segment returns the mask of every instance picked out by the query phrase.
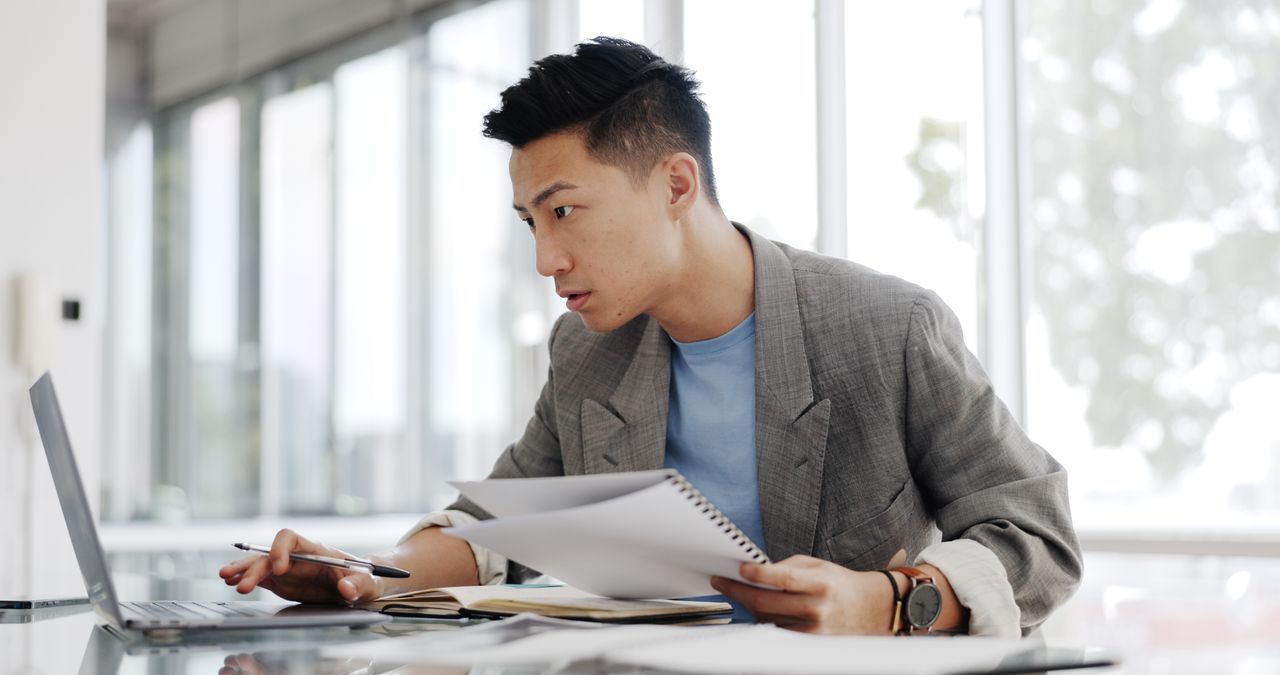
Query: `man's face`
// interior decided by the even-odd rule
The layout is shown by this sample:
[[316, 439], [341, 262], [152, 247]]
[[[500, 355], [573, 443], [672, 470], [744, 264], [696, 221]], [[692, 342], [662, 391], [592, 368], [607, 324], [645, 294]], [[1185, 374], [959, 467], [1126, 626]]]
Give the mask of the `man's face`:
[[513, 151], [509, 165], [517, 214], [530, 225], [535, 240], [537, 272], [554, 279], [558, 295], [565, 297], [568, 309], [578, 312], [589, 329], [599, 332], [611, 331], [650, 309], [666, 295], [679, 252], [678, 226], [668, 207], [669, 199], [661, 171], [656, 170], [639, 188], [623, 169], [598, 162], [589, 155], [579, 134], [566, 132], [544, 137]]

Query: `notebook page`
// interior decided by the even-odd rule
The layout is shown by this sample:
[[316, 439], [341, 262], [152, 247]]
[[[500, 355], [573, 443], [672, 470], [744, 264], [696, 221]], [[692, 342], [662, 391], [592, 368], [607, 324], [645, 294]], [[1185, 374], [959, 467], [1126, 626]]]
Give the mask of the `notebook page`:
[[710, 576], [717, 575], [742, 580], [738, 573], [739, 563], [753, 561], [746, 548], [733, 540], [672, 483], [665, 481], [636, 492], [605, 501], [567, 509], [495, 519], [445, 530], [449, 533], [494, 550], [582, 590], [616, 598], [674, 598], [716, 594], [709, 584]]
[[663, 481], [670, 473], [665, 470], [620, 473], [511, 479], [492, 479], [481, 481], [449, 481], [450, 485], [456, 488], [466, 497], [496, 517], [502, 517], [575, 507], [611, 499], [643, 489]]

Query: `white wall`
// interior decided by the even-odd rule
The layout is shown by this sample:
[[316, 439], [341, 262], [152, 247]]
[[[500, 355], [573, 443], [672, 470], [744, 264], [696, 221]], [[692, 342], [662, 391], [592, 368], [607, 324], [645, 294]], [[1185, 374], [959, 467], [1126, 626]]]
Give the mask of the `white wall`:
[[42, 278], [53, 299], [41, 310], [60, 317], [60, 298], [73, 297], [83, 302], [80, 322], [57, 320], [48, 354], [82, 470], [96, 505], [101, 419], [101, 338], [105, 293], [100, 281], [103, 207], [101, 201], [104, 98], [105, 0], [45, 1], [0, 1], [0, 543], [0, 595], [84, 593], [43, 453], [35, 436], [27, 389], [35, 377], [14, 364], [15, 302], [14, 277], [34, 272]]

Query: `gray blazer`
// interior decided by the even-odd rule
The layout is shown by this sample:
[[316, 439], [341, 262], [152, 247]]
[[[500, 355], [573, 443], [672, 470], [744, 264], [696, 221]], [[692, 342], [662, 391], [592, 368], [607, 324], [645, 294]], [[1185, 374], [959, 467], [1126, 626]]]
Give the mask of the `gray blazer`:
[[[1081, 557], [1070, 519], [1066, 472], [1045, 450], [1030, 441], [995, 395], [981, 366], [965, 347], [957, 318], [934, 293], [859, 265], [771, 242], [739, 226], [750, 239], [755, 263], [756, 363], [756, 435], [760, 506], [767, 554], [774, 560], [805, 553], [857, 570], [882, 569], [900, 547], [912, 558], [938, 539], [970, 538], [990, 549], [1005, 566], [1025, 628], [1036, 626], [1072, 593], [1081, 575]], [[550, 333], [551, 372], [523, 436], [500, 455], [490, 476], [496, 478], [603, 473], [662, 468], [665, 449], [670, 373], [669, 340], [660, 325], [644, 314], [611, 333], [591, 333], [576, 314], [565, 314]], [[484, 519], [490, 515], [463, 498], [451, 506]], [[531, 571], [512, 563], [511, 577], [524, 579]]]

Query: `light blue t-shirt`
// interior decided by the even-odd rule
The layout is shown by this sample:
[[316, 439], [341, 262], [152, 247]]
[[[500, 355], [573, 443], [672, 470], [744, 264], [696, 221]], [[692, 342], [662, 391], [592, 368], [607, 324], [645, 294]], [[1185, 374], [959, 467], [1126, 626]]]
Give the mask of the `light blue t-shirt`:
[[[676, 469], [764, 551], [765, 545], [759, 505], [755, 439], [755, 313], [721, 337], [684, 344], [673, 339], [665, 467]], [[735, 620], [750, 617], [739, 607], [735, 613]]]

